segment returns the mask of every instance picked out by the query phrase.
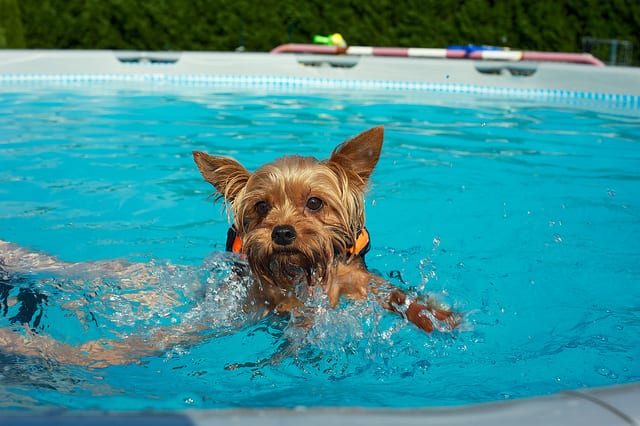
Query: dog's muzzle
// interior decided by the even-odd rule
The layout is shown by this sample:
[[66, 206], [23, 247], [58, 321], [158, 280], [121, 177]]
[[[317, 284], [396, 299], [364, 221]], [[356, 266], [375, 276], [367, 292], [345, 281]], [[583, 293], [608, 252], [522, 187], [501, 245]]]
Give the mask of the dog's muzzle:
[[297, 236], [295, 229], [289, 225], [279, 225], [274, 227], [272, 233], [271, 237], [273, 242], [278, 245], [285, 246], [289, 245], [293, 243]]

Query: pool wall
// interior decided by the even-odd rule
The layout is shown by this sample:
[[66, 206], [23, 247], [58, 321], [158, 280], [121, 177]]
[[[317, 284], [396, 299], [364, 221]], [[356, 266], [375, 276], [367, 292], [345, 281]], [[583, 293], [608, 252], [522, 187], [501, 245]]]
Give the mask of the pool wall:
[[610, 101], [634, 108], [640, 108], [640, 69], [628, 67], [598, 67], [580, 64], [548, 62], [526, 62], [443, 59], [297, 54], [244, 53], [228, 52], [150, 52], [120, 51], [0, 50], [0, 81], [25, 81], [54, 80], [67, 81], [98, 80], [147, 80], [166, 79], [180, 81], [234, 83], [278, 85], [297, 85], [328, 87], [360, 88], [421, 89], [440, 91], [554, 97], [571, 97]]
[[328, 425], [366, 425], [370, 426], [397, 425], [445, 425], [454, 426], [463, 425], [486, 426], [507, 425], [530, 426], [591, 425], [624, 426], [640, 424], [640, 408], [637, 403], [640, 392], [640, 383], [592, 390], [563, 392], [553, 396], [541, 397], [458, 407], [419, 409], [371, 409], [351, 408], [275, 409], [271, 410], [255, 409], [227, 410], [223, 411], [207, 410], [116, 412], [107, 413], [96, 411], [49, 411], [34, 413], [11, 412], [5, 413], [0, 412], [0, 419], [13, 426], [86, 425], [112, 425], [116, 424], [161, 426], [166, 425], [183, 425], [206, 426], [229, 425], [249, 426], [290, 425], [321, 426]]
[[[350, 88], [422, 89], [436, 91], [518, 95], [583, 99], [615, 104], [636, 110], [640, 108], [640, 69], [625, 67], [596, 67], [587, 65], [555, 63], [372, 57], [346, 57], [325, 55], [246, 53], [18, 50], [0, 50], [0, 91], [15, 83], [105, 81], [174, 81], [190, 83], [207, 82], [238, 84], [281, 85]], [[63, 411], [27, 413], [0, 411], [0, 422], [15, 425], [110, 423], [198, 425], [236, 424], [241, 425], [297, 424], [318, 425], [331, 424], [410, 425], [414, 424], [483, 425], [509, 424], [586, 425], [640, 425], [640, 383], [619, 386], [564, 392], [550, 396], [459, 407], [405, 410], [342, 408], [278, 410], [187, 410], [180, 412], [67, 412]]]

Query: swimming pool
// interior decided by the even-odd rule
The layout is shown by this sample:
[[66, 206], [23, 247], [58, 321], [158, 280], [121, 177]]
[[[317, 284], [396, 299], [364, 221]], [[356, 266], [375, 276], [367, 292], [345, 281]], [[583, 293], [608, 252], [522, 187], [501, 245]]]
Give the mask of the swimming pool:
[[[54, 407], [115, 410], [274, 407], [383, 407], [406, 408], [450, 406], [551, 394], [564, 390], [638, 382], [638, 313], [639, 169], [640, 114], [630, 98], [610, 102], [578, 96], [517, 96], [506, 93], [396, 86], [317, 88], [301, 80], [175, 79], [158, 76], [139, 80], [72, 78], [5, 82], [0, 97], [2, 203], [0, 214], [0, 238], [71, 261], [123, 258], [154, 263], [160, 286], [179, 288], [187, 306], [176, 311], [169, 301], [143, 313], [113, 286], [71, 281], [42, 284], [49, 298], [37, 330], [74, 343], [110, 333], [144, 333], [148, 328], [180, 321], [210, 321], [213, 326], [227, 327], [227, 317], [214, 315], [220, 295], [214, 281], [202, 277], [228, 260], [220, 252], [228, 224], [220, 206], [211, 207], [210, 188], [202, 181], [189, 155], [194, 148], [234, 156], [251, 168], [290, 152], [326, 157], [335, 144], [373, 125], [386, 125], [386, 141], [367, 201], [367, 223], [374, 244], [367, 263], [401, 285], [436, 294], [466, 314], [465, 328], [454, 335], [427, 335], [368, 304], [323, 311], [311, 338], [300, 338], [288, 324], [271, 320], [189, 348], [168, 348], [163, 356], [147, 358], [144, 364], [92, 370], [3, 355], [3, 399], [6, 408], [44, 409]], [[259, 363], [277, 354], [286, 342], [291, 355], [275, 362]], [[75, 312], [61, 309], [54, 298], [80, 308]], [[177, 270], [167, 270], [166, 263], [185, 265]], [[5, 328], [14, 308], [1, 317]], [[93, 319], [81, 323], [77, 312]], [[195, 276], [201, 287], [189, 287]]]

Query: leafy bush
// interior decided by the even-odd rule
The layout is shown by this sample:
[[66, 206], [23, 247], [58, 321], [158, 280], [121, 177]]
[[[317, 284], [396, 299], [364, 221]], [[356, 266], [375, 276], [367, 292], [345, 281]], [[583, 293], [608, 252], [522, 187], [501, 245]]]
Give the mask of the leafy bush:
[[[310, 42], [314, 34], [340, 32], [350, 45], [441, 47], [454, 44], [483, 44], [509, 46], [515, 49], [577, 52], [581, 50], [581, 37], [588, 36], [631, 40], [635, 46], [634, 63], [640, 63], [639, 35], [640, 21], [640, 2], [625, 0], [392, 0], [327, 0], [308, 2], [289, 0], [263, 0], [259, 2], [242, 0], [19, 0], [19, 10], [11, 11], [17, 0], [0, 0], [3, 11], [23, 17], [24, 41], [29, 48], [58, 48], [164, 50], [232, 50], [242, 45], [248, 51], [267, 51], [280, 44], [291, 42]], [[6, 25], [7, 17], [0, 20], [9, 47], [20, 42], [19, 27]]]
[[20, 11], [18, 7], [17, 0], [0, 0], [0, 48], [21, 48], [25, 47], [25, 41]]

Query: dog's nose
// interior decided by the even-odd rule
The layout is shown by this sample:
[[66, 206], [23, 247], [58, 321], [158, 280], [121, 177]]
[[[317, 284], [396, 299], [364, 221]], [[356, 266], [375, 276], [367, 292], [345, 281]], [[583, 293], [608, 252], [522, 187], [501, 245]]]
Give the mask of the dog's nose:
[[276, 244], [281, 245], [289, 245], [295, 240], [296, 236], [296, 231], [292, 226], [288, 225], [279, 225], [273, 228], [272, 235], [272, 239]]

